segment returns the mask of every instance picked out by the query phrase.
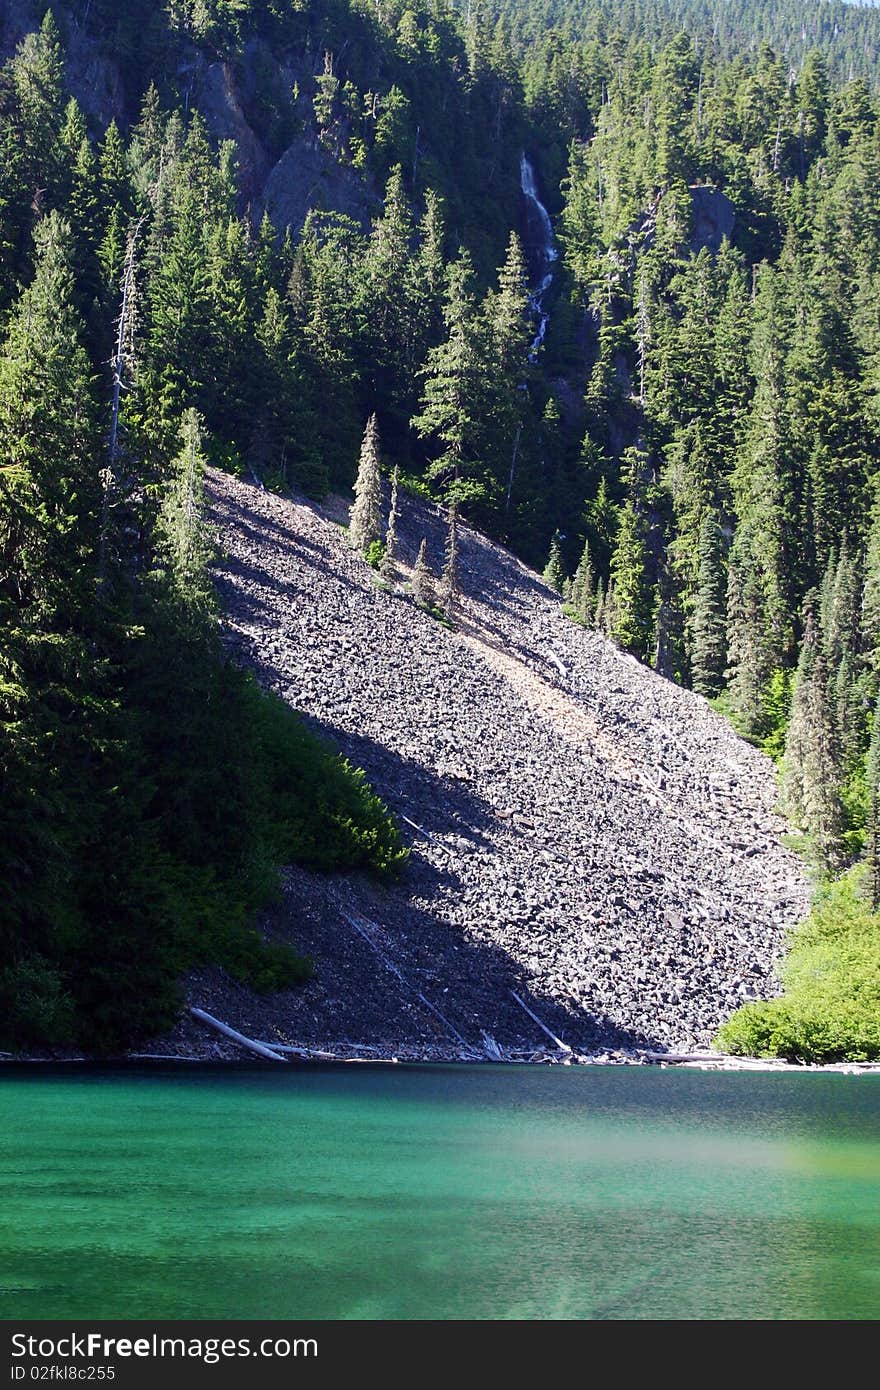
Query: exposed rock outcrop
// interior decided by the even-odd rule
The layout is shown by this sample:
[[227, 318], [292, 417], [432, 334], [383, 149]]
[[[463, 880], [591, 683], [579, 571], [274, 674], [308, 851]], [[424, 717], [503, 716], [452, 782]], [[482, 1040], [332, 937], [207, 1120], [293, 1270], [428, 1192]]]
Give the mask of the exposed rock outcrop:
[[357, 171], [338, 162], [314, 138], [302, 136], [288, 149], [271, 171], [266, 182], [263, 197], [264, 205], [276, 227], [290, 227], [294, 235], [300, 231], [310, 209], [343, 213], [362, 223], [368, 221], [367, 208], [374, 214], [380, 210], [381, 203], [370, 191], [365, 180]]
[[213, 136], [218, 141], [231, 140], [235, 142], [239, 184], [244, 198], [257, 198], [262, 191], [269, 167], [269, 159], [259, 140], [247, 122], [231, 67], [226, 62], [217, 62], [207, 66], [201, 75], [195, 103]]
[[[214, 514], [226, 554], [216, 573], [231, 641], [264, 681], [305, 714], [359, 764], [402, 821], [414, 851], [402, 883], [387, 888], [358, 878], [332, 880], [290, 871], [285, 905], [267, 918], [268, 927], [317, 952], [317, 978], [306, 988], [265, 1005], [247, 1001], [240, 1019], [256, 1032], [319, 1044], [350, 1037], [394, 1047], [444, 1042], [444, 1027], [417, 1001], [417, 990], [439, 1006], [454, 1031], [479, 1044], [482, 1029], [505, 1042], [544, 1041], [507, 992], [513, 985], [565, 1040], [580, 1048], [705, 1045], [722, 1019], [745, 998], [775, 992], [771, 971], [784, 932], [807, 908], [809, 889], [800, 861], [781, 845], [772, 766], [700, 698], [658, 677], [563, 615], [556, 596], [510, 554], [462, 527], [461, 569], [465, 592], [458, 631], [450, 631], [413, 605], [404, 590], [384, 592], [328, 513], [266, 493], [227, 476], [212, 476]], [[436, 509], [407, 498], [399, 533], [406, 567], [412, 564], [422, 534], [436, 569], [442, 560], [443, 523]], [[372, 945], [343, 916], [355, 912], [380, 931]], [[198, 1001], [210, 1009], [212, 984], [205, 976]]]
[[723, 192], [707, 185], [694, 185], [690, 189], [692, 212], [690, 245], [695, 254], [705, 247], [717, 254], [724, 239], [732, 237], [735, 219], [735, 209], [733, 203]]

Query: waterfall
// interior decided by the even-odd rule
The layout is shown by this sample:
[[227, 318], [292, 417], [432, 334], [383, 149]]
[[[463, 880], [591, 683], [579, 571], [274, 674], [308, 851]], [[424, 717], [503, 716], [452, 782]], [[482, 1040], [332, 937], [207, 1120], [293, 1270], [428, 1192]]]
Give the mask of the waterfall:
[[530, 359], [534, 361], [545, 339], [549, 317], [544, 308], [544, 298], [553, 281], [553, 266], [558, 257], [552, 225], [549, 215], [538, 195], [534, 168], [523, 151], [520, 162], [521, 188], [536, 227], [540, 229], [539, 247], [540, 255], [537, 283], [530, 296], [530, 302], [538, 323], [538, 330], [530, 350]]

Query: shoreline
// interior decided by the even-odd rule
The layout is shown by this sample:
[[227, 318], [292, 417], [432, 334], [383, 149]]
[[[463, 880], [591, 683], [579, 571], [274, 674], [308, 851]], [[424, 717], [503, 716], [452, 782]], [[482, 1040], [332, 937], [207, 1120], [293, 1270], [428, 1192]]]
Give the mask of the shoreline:
[[[771, 1058], [736, 1057], [707, 1052], [688, 1054], [648, 1052], [579, 1054], [537, 1053], [530, 1057], [514, 1055], [496, 1057], [455, 1055], [438, 1049], [434, 1056], [403, 1047], [382, 1056], [379, 1049], [351, 1051], [298, 1048], [288, 1048], [284, 1062], [298, 1070], [319, 1068], [336, 1069], [346, 1066], [383, 1067], [515, 1067], [519, 1068], [558, 1067], [630, 1067], [693, 1070], [709, 1072], [864, 1075], [880, 1074], [880, 1062], [800, 1063]], [[25, 1069], [40, 1067], [150, 1070], [183, 1065], [207, 1069], [259, 1068], [271, 1072], [276, 1069], [265, 1059], [243, 1053], [242, 1049], [223, 1051], [174, 1053], [135, 1053], [106, 1058], [83, 1055], [49, 1056], [18, 1056], [0, 1053], [0, 1068]]]

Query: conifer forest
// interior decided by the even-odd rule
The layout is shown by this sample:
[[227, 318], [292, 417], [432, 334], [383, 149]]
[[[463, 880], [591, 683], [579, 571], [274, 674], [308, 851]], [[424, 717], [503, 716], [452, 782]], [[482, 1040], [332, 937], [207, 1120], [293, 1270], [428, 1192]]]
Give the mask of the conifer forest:
[[449, 525], [444, 566], [430, 569], [423, 546], [412, 576], [412, 602], [455, 630], [459, 527], [472, 527], [544, 577], [569, 619], [699, 695], [777, 764], [780, 805], [821, 896], [792, 952], [783, 999], [750, 1005], [724, 1029], [731, 1050], [835, 1057], [880, 1055], [880, 226], [880, 13], [875, 8], [795, 0], [495, 0], [15, 0], [0, 27], [0, 1048], [121, 1050], [173, 1023], [186, 970], [212, 962], [258, 993], [289, 987], [321, 966], [252, 928], [284, 865], [366, 870], [381, 881], [405, 872], [406, 848], [392, 815], [361, 774], [229, 656], [211, 572], [216, 546], [205, 503], [210, 469], [315, 502], [340, 493], [350, 508], [348, 542], [392, 585], [402, 497], [437, 503]]

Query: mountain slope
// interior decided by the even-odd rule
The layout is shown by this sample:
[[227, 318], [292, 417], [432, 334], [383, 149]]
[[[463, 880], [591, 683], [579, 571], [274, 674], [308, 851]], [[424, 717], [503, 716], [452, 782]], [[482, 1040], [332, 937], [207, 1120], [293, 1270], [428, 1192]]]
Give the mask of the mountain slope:
[[[383, 592], [366, 564], [349, 550], [332, 516], [215, 473], [210, 487], [223, 550], [217, 576], [231, 641], [264, 682], [305, 713], [362, 767], [413, 838], [413, 855], [400, 885], [389, 889], [353, 879], [339, 884], [291, 873], [285, 907], [271, 920], [273, 929], [318, 952], [316, 982], [251, 1015], [297, 1041], [325, 1043], [356, 1036], [396, 1046], [443, 1041], [443, 1028], [415, 998], [419, 989], [467, 1041], [479, 1043], [482, 1029], [508, 1042], [542, 1039], [507, 993], [512, 985], [574, 1046], [701, 1046], [742, 998], [774, 992], [770, 971], [785, 929], [805, 912], [810, 892], [801, 864], [778, 840], [785, 824], [774, 814], [775, 782], [770, 761], [736, 736], [702, 699], [661, 679], [601, 639], [570, 624], [552, 593], [514, 558], [473, 531], [462, 529], [461, 564], [465, 593], [459, 630], [452, 632], [415, 607], [403, 590]], [[438, 570], [444, 526], [437, 510], [407, 498], [401, 529], [403, 556], [411, 565], [422, 534]], [[379, 957], [345, 914], [365, 917]]]

